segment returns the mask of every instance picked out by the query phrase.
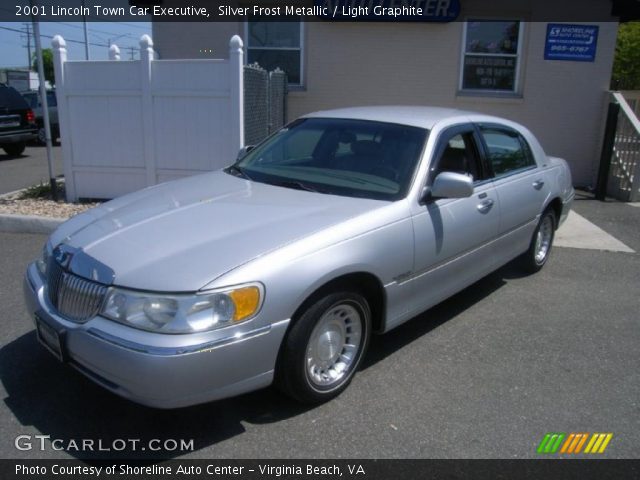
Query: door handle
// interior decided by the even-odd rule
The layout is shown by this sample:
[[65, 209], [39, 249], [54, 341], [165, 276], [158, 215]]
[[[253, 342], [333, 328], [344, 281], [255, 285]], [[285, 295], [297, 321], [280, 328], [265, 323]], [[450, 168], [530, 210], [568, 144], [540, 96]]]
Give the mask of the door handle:
[[542, 180], [536, 180], [532, 185], [536, 190], [540, 190], [543, 187], [545, 182]]
[[487, 213], [492, 207], [494, 203], [493, 199], [488, 199], [484, 201], [477, 205], [477, 210], [481, 213]]

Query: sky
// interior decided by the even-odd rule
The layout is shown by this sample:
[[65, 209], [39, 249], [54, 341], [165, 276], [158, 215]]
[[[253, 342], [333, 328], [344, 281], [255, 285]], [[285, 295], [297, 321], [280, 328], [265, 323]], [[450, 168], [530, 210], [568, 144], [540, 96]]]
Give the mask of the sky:
[[[129, 47], [135, 47], [135, 59], [139, 58], [139, 39], [145, 33], [151, 36], [151, 22], [88, 22], [89, 55], [91, 60], [108, 60], [108, 46], [109, 40], [120, 47], [122, 60], [129, 60], [131, 53]], [[26, 35], [13, 30], [26, 31], [26, 24], [15, 22], [0, 22], [0, 68], [13, 67], [26, 67], [28, 55], [26, 45]], [[83, 22], [40, 22], [40, 28], [42, 48], [51, 48], [51, 38], [58, 33], [67, 41], [68, 59], [73, 60], [81, 60], [85, 58]], [[32, 52], [36, 51], [32, 41]]]

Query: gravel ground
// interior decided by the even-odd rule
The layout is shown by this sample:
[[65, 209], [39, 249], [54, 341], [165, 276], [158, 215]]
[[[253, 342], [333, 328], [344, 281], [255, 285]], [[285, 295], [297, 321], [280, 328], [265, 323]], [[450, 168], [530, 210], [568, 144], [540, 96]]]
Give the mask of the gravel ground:
[[0, 197], [0, 214], [33, 215], [55, 218], [62, 218], [66, 219], [83, 212], [88, 209], [99, 205], [99, 203], [69, 203], [62, 201], [55, 201], [44, 198], [21, 198], [22, 191]]

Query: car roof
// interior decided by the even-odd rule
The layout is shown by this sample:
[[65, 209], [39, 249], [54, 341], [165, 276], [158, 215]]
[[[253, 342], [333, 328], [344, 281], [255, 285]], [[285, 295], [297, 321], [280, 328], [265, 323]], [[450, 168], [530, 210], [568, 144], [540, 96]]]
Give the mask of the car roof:
[[497, 117], [493, 117], [473, 112], [455, 109], [423, 106], [367, 106], [365, 107], [356, 107], [319, 111], [304, 115], [303, 118], [331, 118], [352, 119], [376, 121], [414, 126], [431, 130], [439, 122], [443, 120], [478, 121], [494, 121], [505, 122], [505, 120]]

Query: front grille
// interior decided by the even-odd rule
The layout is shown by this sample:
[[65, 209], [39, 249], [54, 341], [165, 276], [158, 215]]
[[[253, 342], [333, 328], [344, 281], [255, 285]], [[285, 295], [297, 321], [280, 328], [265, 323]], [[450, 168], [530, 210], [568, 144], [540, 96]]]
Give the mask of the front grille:
[[108, 288], [103, 285], [90, 281], [66, 271], [52, 258], [49, 262], [48, 267], [47, 282], [48, 296], [51, 303], [60, 315], [74, 322], [84, 322], [98, 314]]

